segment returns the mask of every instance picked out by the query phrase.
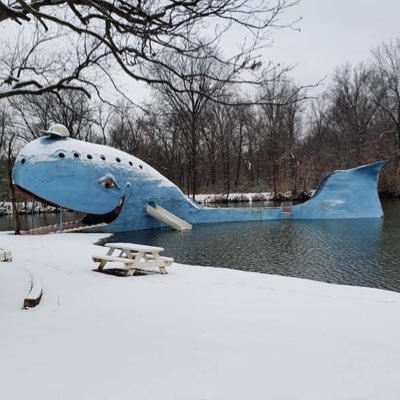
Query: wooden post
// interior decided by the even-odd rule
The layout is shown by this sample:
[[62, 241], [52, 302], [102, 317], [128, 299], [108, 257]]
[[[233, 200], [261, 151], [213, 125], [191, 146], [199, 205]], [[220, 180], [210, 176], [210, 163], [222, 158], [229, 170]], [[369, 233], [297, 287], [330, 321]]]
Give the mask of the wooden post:
[[63, 209], [64, 208], [60, 207], [60, 231], [64, 230], [63, 229]]
[[8, 144], [7, 163], [8, 180], [10, 192], [11, 197], [12, 211], [14, 222], [14, 231], [15, 235], [19, 235], [21, 230], [18, 207], [17, 205], [17, 201], [15, 189], [12, 178], [12, 159], [13, 143], [13, 139], [10, 139]]
[[31, 205], [31, 229], [34, 229], [35, 227], [34, 220], [34, 216], [35, 202], [36, 201], [32, 200]]

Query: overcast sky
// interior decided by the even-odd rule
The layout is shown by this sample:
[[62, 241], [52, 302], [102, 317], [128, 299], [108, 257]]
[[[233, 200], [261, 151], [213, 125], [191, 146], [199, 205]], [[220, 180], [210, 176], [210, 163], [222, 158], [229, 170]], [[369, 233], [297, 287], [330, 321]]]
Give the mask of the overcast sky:
[[[328, 83], [335, 68], [349, 61], [353, 65], [366, 60], [370, 57], [370, 50], [385, 41], [400, 37], [400, 0], [302, 0], [299, 4], [286, 11], [282, 16], [282, 24], [302, 18], [296, 25], [301, 30], [284, 29], [273, 32], [273, 42], [270, 48], [265, 49], [264, 57], [278, 63], [294, 65], [291, 75], [299, 85], [315, 84], [325, 78], [323, 82], [316, 91], [321, 91]], [[139, 100], [146, 91], [142, 88], [129, 85], [131, 95], [135, 90], [134, 99]], [[232, 38], [232, 40], [240, 41], [240, 38]]]
[[302, 17], [302, 19], [298, 24], [300, 32], [292, 30], [283, 30], [275, 32], [273, 46], [267, 50], [273, 60], [297, 66], [292, 73], [298, 84], [310, 84], [318, 81], [327, 75], [331, 75], [336, 66], [349, 62], [353, 64], [366, 60], [370, 55], [370, 50], [384, 41], [388, 41], [400, 36], [400, 0], [302, 0], [299, 5], [286, 12], [284, 18], [288, 20]]
[[[370, 49], [385, 41], [400, 37], [400, 0], [301, 0], [299, 4], [286, 11], [282, 17], [282, 24], [301, 18], [297, 25], [301, 31], [284, 29], [273, 32], [273, 45], [263, 51], [264, 58], [275, 62], [296, 66], [291, 74], [299, 85], [314, 84], [326, 77], [325, 82], [318, 90], [323, 90], [336, 66], [349, 62], [354, 64], [367, 59], [370, 55]], [[125, 75], [121, 74], [118, 79], [133, 100], [138, 101], [149, 97], [145, 84], [137, 84]], [[0, 24], [0, 39], [15, 36], [16, 23]], [[240, 37], [232, 32], [231, 37], [232, 42], [240, 42]]]

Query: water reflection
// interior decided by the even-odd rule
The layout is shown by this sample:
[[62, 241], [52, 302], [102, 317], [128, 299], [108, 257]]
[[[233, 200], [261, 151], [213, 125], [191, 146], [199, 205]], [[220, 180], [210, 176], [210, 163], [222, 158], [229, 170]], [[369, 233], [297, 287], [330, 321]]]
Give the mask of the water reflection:
[[178, 262], [191, 264], [216, 266], [305, 278], [335, 283], [375, 287], [400, 291], [400, 243], [399, 239], [400, 223], [400, 201], [392, 200], [384, 202], [385, 219], [360, 220], [278, 221], [213, 224], [195, 226], [193, 230], [188, 232], [175, 232], [167, 229], [140, 231], [117, 234], [107, 241], [123, 241], [164, 246], [166, 254], [174, 257]]
[[[20, 215], [21, 230], [25, 231], [37, 227], [50, 225], [59, 224], [60, 220], [60, 213], [42, 213], [40, 214], [28, 214]], [[0, 231], [12, 231], [14, 228], [14, 221], [12, 215], [0, 216]], [[77, 214], [73, 212], [63, 212], [63, 221], [65, 222], [74, 220], [78, 218]]]

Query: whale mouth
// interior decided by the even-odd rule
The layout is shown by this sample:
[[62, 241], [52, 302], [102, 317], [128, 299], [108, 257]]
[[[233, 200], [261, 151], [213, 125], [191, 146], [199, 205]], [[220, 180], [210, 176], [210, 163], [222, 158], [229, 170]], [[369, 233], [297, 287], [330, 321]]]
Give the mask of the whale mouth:
[[80, 217], [79, 219], [62, 223], [62, 227], [58, 224], [43, 226], [37, 228], [33, 228], [27, 231], [23, 231], [22, 234], [41, 234], [65, 232], [77, 232], [96, 227], [97, 228], [107, 226], [116, 220], [120, 214], [124, 204], [125, 196], [121, 197], [120, 201], [114, 209], [109, 212], [102, 214], [84, 213], [80, 211], [69, 208], [66, 208], [58, 204], [42, 198], [37, 195], [18, 185], [14, 184], [18, 192], [22, 194], [24, 198], [37, 201], [45, 205], [57, 208], [57, 209], [62, 208], [67, 211], [74, 212]]

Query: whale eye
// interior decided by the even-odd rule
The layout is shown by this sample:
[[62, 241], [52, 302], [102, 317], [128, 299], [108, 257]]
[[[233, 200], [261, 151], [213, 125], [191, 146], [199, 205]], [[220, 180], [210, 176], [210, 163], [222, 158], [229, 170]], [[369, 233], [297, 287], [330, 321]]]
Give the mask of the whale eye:
[[106, 178], [103, 182], [102, 180], [102, 185], [106, 188], [108, 189], [109, 188], [115, 187], [116, 185], [112, 179], [110, 178]]
[[118, 185], [116, 180], [112, 174], [109, 173], [99, 179], [98, 181], [104, 188], [108, 189], [112, 188], [116, 187], [115, 188], [120, 190], [120, 188]]

